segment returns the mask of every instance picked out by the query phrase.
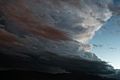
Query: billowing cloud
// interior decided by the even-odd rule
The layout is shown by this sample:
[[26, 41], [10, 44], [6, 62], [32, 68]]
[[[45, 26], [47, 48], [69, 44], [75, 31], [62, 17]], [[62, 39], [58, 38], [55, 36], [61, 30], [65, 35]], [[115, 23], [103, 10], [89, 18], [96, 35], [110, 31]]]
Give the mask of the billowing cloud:
[[[13, 68], [21, 68], [25, 69], [31, 65], [30, 69], [34, 69], [39, 71], [43, 71], [47, 70], [59, 72], [61, 70], [68, 72], [83, 72], [97, 74], [103, 74], [114, 73], [114, 69], [106, 63], [101, 61], [96, 55], [90, 52], [91, 48], [91, 46], [88, 42], [94, 35], [97, 30], [112, 16], [112, 13], [109, 8], [112, 3], [112, 0], [105, 0], [107, 1], [101, 0], [68, 0], [19, 0], [15, 1], [7, 0], [2, 1], [0, 0], [0, 9], [3, 14], [4, 14], [5, 22], [6, 23], [4, 28], [0, 29], [0, 33], [2, 33], [2, 35], [0, 35], [0, 43], [1, 41], [5, 42], [0, 46], [0, 51], [3, 53], [2, 56], [7, 55], [10, 59], [6, 60], [6, 64], [7, 63], [11, 60], [11, 64], [14, 64]], [[8, 41], [10, 40], [18, 44], [21, 44], [16, 46], [12, 44], [12, 43]], [[5, 45], [6, 42], [11, 44]], [[4, 62], [3, 65], [5, 66]], [[20, 62], [20, 64], [17, 63]]]
[[[10, 3], [6, 5], [6, 1], [1, 1], [1, 9], [4, 14], [9, 20], [6, 30], [11, 32], [20, 36], [23, 36], [30, 33], [35, 36], [41, 36], [49, 39], [60, 40], [67, 40], [71, 39], [74, 40], [87, 44], [86, 42], [93, 37], [95, 33], [104, 23], [106, 21], [112, 16], [112, 12], [110, 11], [108, 7], [109, 7], [108, 4], [112, 4], [112, 0], [105, 1], [104, 0], [105, 4], [103, 4], [103, 1], [100, 1], [94, 0], [94, 2], [90, 0], [79, 0], [75, 1], [71, 0], [69, 1], [65, 1], [59, 0], [61, 1], [57, 1], [51, 0], [53, 1], [46, 0], [48, 1], [44, 1], [38, 0], [40, 1], [34, 0], [36, 1], [30, 0], [26, 0], [24, 1], [10, 2]], [[88, 46], [90, 46], [89, 43]], [[86, 50], [86, 45], [85, 48]]]

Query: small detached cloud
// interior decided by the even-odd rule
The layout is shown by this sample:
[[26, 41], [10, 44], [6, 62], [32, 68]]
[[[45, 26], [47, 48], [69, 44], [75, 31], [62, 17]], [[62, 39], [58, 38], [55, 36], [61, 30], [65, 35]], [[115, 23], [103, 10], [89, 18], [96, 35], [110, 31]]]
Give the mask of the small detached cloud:
[[103, 47], [103, 45], [101, 44], [93, 44], [93, 47]]

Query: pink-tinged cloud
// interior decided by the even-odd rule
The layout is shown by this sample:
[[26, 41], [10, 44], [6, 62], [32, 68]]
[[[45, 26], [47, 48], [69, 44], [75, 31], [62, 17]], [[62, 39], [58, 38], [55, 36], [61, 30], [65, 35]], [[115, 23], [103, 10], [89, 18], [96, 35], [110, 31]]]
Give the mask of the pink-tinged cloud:
[[[88, 43], [89, 40], [94, 36], [96, 31], [100, 29], [103, 24], [112, 16], [112, 12], [110, 11], [109, 6], [112, 2], [112, 0], [59, 0], [3, 0], [5, 1], [0, 0], [0, 10], [5, 18], [6, 24], [4, 29], [0, 29], [0, 42], [6, 43], [13, 44], [17, 42], [20, 42], [22, 46], [19, 46], [19, 48], [12, 46], [11, 50], [6, 48], [1, 48], [0, 50], [5, 52], [2, 53], [6, 53], [6, 51], [10, 54], [15, 53], [13, 54], [26, 55], [29, 57], [24, 57], [24, 59], [19, 56], [25, 64], [26, 64], [28, 60], [28, 64], [32, 63], [33, 67], [39, 70], [46, 69], [48, 69], [48, 67], [58, 67], [64, 70], [67, 70], [72, 72], [77, 71], [82, 71], [82, 70], [86, 72], [98, 74], [107, 74], [107, 71], [114, 72], [114, 69], [110, 66], [103, 62], [94, 54], [90, 52], [91, 48], [91, 47]], [[19, 64], [15, 64], [19, 67], [20, 67]], [[13, 56], [15, 57], [13, 59], [17, 57]]]

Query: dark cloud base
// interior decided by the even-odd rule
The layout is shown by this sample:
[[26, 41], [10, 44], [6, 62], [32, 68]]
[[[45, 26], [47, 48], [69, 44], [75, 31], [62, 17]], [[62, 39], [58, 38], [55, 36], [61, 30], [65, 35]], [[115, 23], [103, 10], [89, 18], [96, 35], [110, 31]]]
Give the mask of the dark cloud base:
[[0, 72], [2, 75], [4, 80], [10, 78], [8, 79], [17, 80], [118, 80], [116, 79], [110, 78], [102, 77], [95, 75], [90, 75], [83, 73], [68, 73], [64, 74], [66, 73], [62, 74], [56, 74], [44, 73], [32, 71], [28, 71], [16, 70], [11, 70], [7, 71], [2, 71]]
[[[114, 75], [110, 78], [112, 76], [109, 76], [110, 74], [115, 74], [115, 70], [109, 67], [111, 67], [111, 66], [104, 62], [90, 61], [81, 59], [77, 59], [64, 57], [59, 56], [54, 54], [55, 53], [44, 52], [47, 56], [49, 53], [49, 57], [51, 57], [51, 60], [44, 60], [41, 58], [36, 57], [38, 56], [30, 55], [25, 55], [30, 57], [28, 57], [15, 55], [9, 55], [2, 52], [1, 51], [0, 58], [0, 69], [1, 69], [0, 73], [2, 73], [4, 77], [5, 76], [11, 76], [13, 78], [21, 79], [22, 77], [22, 80], [27, 79], [32, 80], [30, 79], [39, 80], [39, 79], [46, 80], [62, 80], [66, 79], [73, 80], [79, 79], [86, 80], [116, 80], [118, 79], [114, 79]], [[103, 76], [104, 74], [104, 78]]]

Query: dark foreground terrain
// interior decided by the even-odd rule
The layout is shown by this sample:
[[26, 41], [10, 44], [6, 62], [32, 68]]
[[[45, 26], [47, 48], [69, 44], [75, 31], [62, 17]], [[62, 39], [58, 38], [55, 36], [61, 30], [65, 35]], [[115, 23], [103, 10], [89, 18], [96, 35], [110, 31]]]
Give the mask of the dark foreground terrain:
[[61, 74], [57, 74], [43, 73], [31, 71], [27, 71], [17, 70], [9, 70], [7, 71], [2, 71], [0, 72], [1, 74], [1, 78], [0, 80], [3, 80], [1, 79], [5, 80], [10, 80], [8, 79], [13, 80], [117, 80], [115, 79], [108, 78], [102, 77], [101, 77], [93, 75], [89, 75], [82, 73], [71, 73]]

